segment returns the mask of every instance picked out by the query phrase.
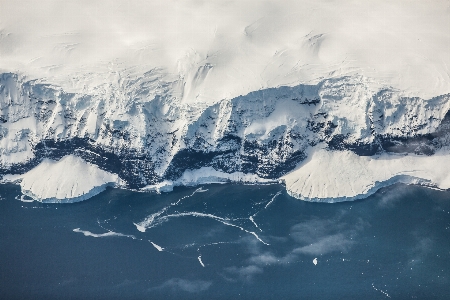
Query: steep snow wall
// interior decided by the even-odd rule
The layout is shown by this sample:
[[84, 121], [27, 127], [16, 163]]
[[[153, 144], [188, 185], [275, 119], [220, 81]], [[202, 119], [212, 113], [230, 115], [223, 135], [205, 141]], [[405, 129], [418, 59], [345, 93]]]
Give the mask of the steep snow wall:
[[351, 151], [357, 155], [369, 156], [387, 152], [432, 155], [450, 147], [450, 96], [443, 95], [428, 99], [402, 97], [395, 89], [374, 90], [366, 78], [359, 76], [323, 80], [319, 84], [265, 89], [231, 99], [225, 99], [210, 106], [180, 104], [171, 93], [170, 86], [151, 71], [143, 78], [125, 83], [133, 97], [116, 98], [113, 94], [103, 93], [91, 95], [67, 93], [58, 87], [25, 80], [16, 74], [3, 74], [0, 79], [0, 173], [5, 174], [25, 174], [47, 159], [58, 160], [68, 155], [74, 155], [106, 172], [117, 174], [128, 188], [138, 189], [150, 186], [157, 190], [169, 190], [171, 186], [228, 180], [249, 182], [274, 181], [292, 170], [310, 155], [310, 149], [323, 143], [328, 150]]

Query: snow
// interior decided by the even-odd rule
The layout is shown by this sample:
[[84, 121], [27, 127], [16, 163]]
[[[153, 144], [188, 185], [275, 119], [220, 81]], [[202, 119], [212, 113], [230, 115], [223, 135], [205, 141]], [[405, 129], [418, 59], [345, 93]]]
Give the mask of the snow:
[[409, 184], [419, 184], [440, 189], [450, 189], [450, 173], [447, 168], [438, 167], [444, 162], [450, 161], [450, 152], [441, 151], [432, 156], [416, 155], [404, 155], [384, 154], [373, 157], [359, 156], [349, 151], [328, 151], [320, 148], [311, 150], [310, 157], [300, 164], [297, 169], [282, 177], [285, 183], [287, 191], [291, 196], [307, 201], [330, 202], [349, 201], [367, 197], [382, 187], [399, 182]]
[[[308, 157], [296, 169], [277, 180], [269, 180], [261, 178], [254, 174], [246, 174], [239, 172], [229, 174], [215, 170], [210, 167], [205, 167], [195, 170], [186, 170], [177, 181], [165, 181], [157, 185], [146, 186], [143, 190], [172, 191], [174, 186], [194, 186], [203, 184], [231, 182], [256, 183], [268, 183], [281, 181], [285, 183], [288, 194], [302, 200], [322, 202], [331, 202], [350, 201], [367, 197], [383, 187], [397, 183], [417, 184], [440, 189], [450, 189], [450, 172], [444, 168], [437, 168], [442, 162], [450, 160], [450, 153], [446, 150], [441, 150], [432, 156], [399, 154], [386, 153], [372, 157], [366, 156], [359, 156], [350, 151], [329, 151], [321, 145], [309, 150]], [[278, 194], [278, 192], [266, 206], [270, 205]]]
[[22, 179], [21, 175], [17, 174], [6, 174], [1, 178], [0, 183], [20, 183]]
[[278, 99], [273, 110], [267, 118], [255, 118], [249, 126], [245, 128], [244, 134], [250, 138], [250, 135], [258, 136], [262, 139], [268, 139], [270, 134], [275, 130], [281, 126], [285, 126], [288, 124], [294, 124], [305, 128], [307, 124], [306, 120], [314, 110], [314, 107], [305, 107], [305, 105], [300, 105], [288, 98], [289, 99]]
[[[213, 1], [92, 1], [81, 4], [76, 0], [2, 1], [0, 13], [0, 74], [0, 78], [0, 147], [0, 168], [7, 170], [16, 164], [23, 164], [35, 157], [34, 147], [44, 140], [64, 141], [74, 138], [87, 138], [97, 147], [120, 154], [124, 149], [152, 159], [156, 176], [146, 181], [163, 178], [175, 155], [182, 150], [203, 151], [207, 153], [235, 151], [233, 143], [221, 144], [221, 139], [229, 135], [264, 146], [280, 139], [289, 147], [257, 153], [258, 162], [267, 166], [284, 162], [293, 153], [307, 151], [310, 146], [343, 135], [348, 143], [371, 144], [376, 136], [410, 137], [434, 132], [450, 108], [450, 66], [450, 7], [448, 1], [369, 0], [364, 2], [319, 0]], [[331, 202], [358, 199], [394, 182], [417, 183], [444, 189], [450, 186], [448, 175], [442, 166], [448, 159], [448, 153], [443, 150], [430, 157], [385, 154], [375, 157], [360, 157], [350, 152], [335, 152], [314, 148], [297, 169], [282, 177], [290, 194], [300, 199]], [[117, 175], [105, 172], [71, 154], [56, 162], [47, 159], [26, 174], [3, 176], [2, 181], [20, 182], [23, 193], [37, 200], [47, 202], [72, 202], [84, 200], [103, 191], [107, 186], [122, 184]], [[141, 189], [168, 193], [173, 187], [227, 182], [260, 183], [279, 182], [261, 178], [268, 174], [225, 173], [208, 166], [193, 170], [187, 170], [177, 180], [165, 180]], [[316, 133], [307, 128], [311, 123], [336, 126], [328, 137], [319, 128]], [[317, 98], [317, 106], [300, 102]], [[238, 166], [242, 160], [230, 161]], [[230, 124], [237, 125], [232, 133]]]
[[218, 171], [211, 167], [204, 167], [194, 170], [186, 170], [180, 178], [176, 182], [176, 184], [187, 186], [197, 185], [201, 184], [230, 182], [255, 183], [268, 183], [275, 182], [275, 180], [265, 179], [261, 178], [254, 174], [249, 174], [241, 172], [226, 173], [224, 172]]
[[[386, 153], [372, 157], [364, 156], [359, 156], [350, 151], [329, 151], [319, 146], [310, 150], [309, 157], [294, 170], [279, 179], [285, 183], [288, 194], [302, 200], [322, 202], [332, 202], [349, 201], [364, 198], [374, 193], [381, 188], [395, 183], [418, 184], [440, 189], [450, 189], [450, 172], [444, 168], [437, 168], [443, 161], [450, 161], [450, 153], [443, 149], [432, 156], [397, 154]], [[47, 159], [30, 171], [22, 175], [6, 175], [2, 178], [2, 182], [20, 182], [22, 193], [37, 201], [46, 202], [68, 203], [85, 200], [101, 192], [108, 186], [120, 185], [121, 181], [117, 175], [106, 172], [76, 156], [68, 155], [57, 161]], [[188, 170], [177, 180], [172, 182], [166, 181], [158, 185], [148, 186], [143, 189], [147, 191], [152, 190], [163, 192], [171, 191], [174, 186], [191, 186], [212, 183], [236, 182], [253, 183], [269, 183], [278, 181], [262, 179], [253, 174], [245, 174], [238, 172], [229, 174], [217, 171], [209, 167], [205, 167], [197, 170]], [[149, 217], [145, 224], [135, 224], [138, 230], [142, 232], [160, 215], [166, 211], [164, 209]], [[278, 192], [266, 206], [271, 205]]]
[[21, 71], [25, 76], [64, 86], [67, 91], [93, 90], [104, 83], [119, 84], [124, 78], [138, 76], [147, 70], [158, 69], [172, 80], [181, 79], [183, 83], [179, 85], [180, 101], [187, 103], [213, 102], [263, 88], [312, 82], [331, 77], [359, 74], [374, 79], [375, 85], [388, 85], [415, 96], [429, 97], [450, 92], [449, 67], [450, 31], [449, 4], [447, 0], [425, 1], [394, 1], [384, 0], [357, 2], [349, 0], [337, 1], [286, 0], [248, 1], [143, 1], [92, 1], [81, 4], [76, 0], [61, 1], [55, 0], [21, 0], [17, 1], [4, 1], [0, 14], [0, 68], [6, 71]]
[[157, 193], [166, 192], [171, 192], [173, 189], [174, 184], [173, 182], [168, 180], [166, 180], [154, 185], [149, 185], [141, 189], [144, 191], [156, 191]]
[[20, 176], [21, 180], [20, 184], [22, 193], [38, 201], [44, 202], [67, 203], [85, 200], [94, 196], [105, 190], [107, 186], [114, 186], [121, 183], [117, 175], [106, 172], [76, 156], [72, 155], [68, 155], [57, 161], [46, 159], [33, 169]]
[[172, 181], [166, 180], [155, 185], [149, 185], [141, 189], [145, 191], [168, 192], [172, 191], [174, 186], [195, 186], [203, 184], [222, 183], [232, 182], [247, 183], [258, 184], [256, 183], [264, 184], [278, 182], [278, 180], [260, 178], [260, 177], [254, 174], [239, 172], [227, 173], [218, 171], [211, 167], [201, 167], [203, 168], [192, 170], [186, 170], [179, 179]]

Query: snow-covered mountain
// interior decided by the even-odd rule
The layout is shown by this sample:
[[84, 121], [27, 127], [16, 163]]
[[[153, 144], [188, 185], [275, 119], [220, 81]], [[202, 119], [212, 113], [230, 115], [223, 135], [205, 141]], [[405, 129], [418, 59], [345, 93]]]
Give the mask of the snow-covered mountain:
[[[44, 18], [58, 7], [57, 1], [44, 1], [37, 11], [31, 12], [33, 5], [9, 8], [17, 14], [0, 13], [0, 128], [0, 170], [4, 181], [20, 181], [25, 194], [42, 201], [73, 201], [85, 199], [109, 185], [117, 185], [124, 188], [165, 191], [176, 185], [223, 181], [260, 182], [283, 181], [292, 196], [307, 200], [334, 201], [353, 199], [394, 181], [425, 184], [441, 188], [450, 188], [449, 173], [441, 167], [450, 157], [450, 81], [448, 68], [450, 43], [448, 2], [438, 0], [435, 5], [404, 2], [376, 2], [370, 12], [362, 5], [346, 1], [342, 4], [324, 1], [288, 1], [284, 4], [270, 1], [259, 4], [225, 2], [177, 4], [172, 9], [138, 1], [125, 8], [113, 5], [109, 12], [102, 1], [87, 6], [103, 13], [93, 16], [91, 11], [69, 1], [65, 20], [58, 16], [49, 21]], [[176, 17], [176, 26], [158, 16], [154, 10]], [[28, 16], [37, 23], [32, 28], [17, 15]], [[240, 11], [241, 16], [229, 15], [219, 18], [220, 11]], [[58, 185], [58, 176], [66, 178], [65, 184]], [[144, 11], [152, 12], [154, 19], [146, 18]], [[183, 28], [179, 20], [191, 21]], [[51, 171], [55, 176], [38, 176]], [[386, 158], [394, 162], [386, 168]], [[59, 22], [65, 26], [48, 27]], [[75, 17], [86, 18], [84, 23]]]
[[163, 82], [151, 71], [138, 80], [124, 81], [120, 91], [105, 86], [98, 94], [83, 94], [67, 93], [59, 87], [24, 80], [14, 74], [3, 74], [1, 78], [1, 161], [3, 174], [28, 172], [47, 158], [58, 160], [69, 155], [74, 155], [108, 172], [118, 174], [128, 188], [138, 189], [180, 179], [188, 171], [209, 168], [202, 176], [208, 178], [214, 170], [223, 173], [222, 178], [229, 179], [225, 174], [240, 173], [243, 180], [251, 174], [257, 175], [246, 181], [265, 179], [276, 180], [291, 171], [308, 157], [312, 149], [319, 147], [331, 150], [349, 150], [358, 155], [374, 155], [386, 152], [432, 155], [437, 151], [444, 151], [450, 147], [450, 94], [428, 99], [402, 97], [393, 89], [373, 90], [364, 77], [345, 77], [325, 80], [316, 85], [303, 85], [265, 89], [231, 99], [225, 99], [211, 106], [183, 104], [172, 93], [178, 82]]

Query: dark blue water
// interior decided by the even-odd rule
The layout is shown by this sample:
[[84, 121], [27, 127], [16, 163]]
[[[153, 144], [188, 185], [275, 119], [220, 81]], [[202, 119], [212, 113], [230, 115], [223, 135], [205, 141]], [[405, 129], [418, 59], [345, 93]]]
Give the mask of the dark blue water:
[[442, 192], [413, 186], [395, 185], [361, 201], [333, 204], [310, 203], [299, 201], [287, 195], [282, 186], [208, 185], [201, 188], [179, 188], [171, 193], [159, 195], [111, 189], [85, 202], [61, 205], [21, 202], [19, 187], [12, 185], [0, 185], [0, 298], [8, 299], [235, 299], [448, 299], [450, 294], [450, 192]]

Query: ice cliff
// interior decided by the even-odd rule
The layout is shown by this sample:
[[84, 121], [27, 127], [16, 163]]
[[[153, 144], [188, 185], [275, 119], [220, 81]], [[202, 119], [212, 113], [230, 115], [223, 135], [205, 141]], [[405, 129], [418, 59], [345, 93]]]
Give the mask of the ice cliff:
[[[301, 198], [319, 198], [354, 197], [357, 193], [364, 194], [369, 189], [354, 187], [350, 189], [330, 187], [331, 193], [309, 193], [304, 186], [308, 182], [316, 185], [321, 181], [316, 179], [334, 176], [352, 165], [342, 158], [327, 160], [314, 154], [314, 149], [322, 148], [331, 153], [353, 153], [352, 163], [360, 165], [360, 156], [387, 155], [399, 164], [406, 164], [401, 156], [389, 156], [389, 153], [409, 154], [408, 168], [394, 169], [384, 177], [360, 175], [367, 180], [360, 184], [365, 187], [372, 181], [386, 181], [402, 172], [409, 172], [414, 164], [412, 157], [433, 157], [426, 172], [432, 172], [434, 165], [447, 160], [450, 143], [450, 95], [443, 95], [428, 99], [401, 96], [398, 91], [387, 88], [376, 90], [363, 76], [349, 76], [324, 80], [315, 85], [302, 85], [264, 89], [230, 99], [225, 99], [211, 105], [183, 104], [174, 93], [180, 82], [166, 82], [155, 71], [144, 74], [137, 80], [123, 81], [120, 89], [111, 85], [103, 88], [100, 92], [87, 94], [69, 93], [56, 86], [25, 80], [16, 74], [6, 73], [0, 76], [0, 164], [2, 174], [33, 174], [53, 172], [47, 159], [58, 161], [75, 174], [84, 174], [79, 163], [71, 167], [66, 157], [75, 157], [87, 164], [119, 177], [127, 188], [138, 189], [167, 182], [179, 184], [195, 184], [197, 180], [187, 180], [194, 170], [203, 170], [198, 183], [221, 180], [253, 182], [284, 179], [292, 195]], [[21, 186], [25, 193], [33, 194], [36, 199], [49, 199], [53, 196], [43, 191], [34, 194], [25, 175]], [[119, 181], [116, 177], [100, 181], [98, 186]], [[434, 179], [417, 172], [414, 177]], [[312, 160], [320, 162], [308, 172]], [[284, 177], [298, 166], [303, 173], [294, 172]], [[291, 184], [293, 176], [298, 176], [297, 185]], [[68, 198], [80, 197], [69, 192], [65, 192]], [[237, 180], [239, 176], [222, 174], [238, 174], [247, 180]], [[369, 172], [376, 173], [384, 168], [378, 167]], [[33, 182], [45, 179], [34, 176]]]

